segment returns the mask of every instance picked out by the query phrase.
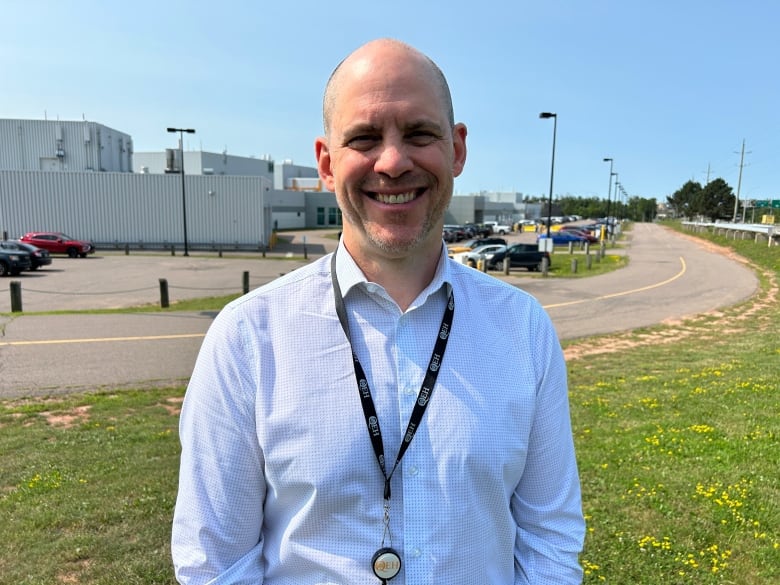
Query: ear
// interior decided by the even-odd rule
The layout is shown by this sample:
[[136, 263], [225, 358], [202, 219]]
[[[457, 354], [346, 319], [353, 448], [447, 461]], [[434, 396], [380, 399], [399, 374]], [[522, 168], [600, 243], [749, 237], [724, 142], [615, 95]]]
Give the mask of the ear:
[[453, 160], [453, 176], [456, 177], [460, 175], [464, 168], [467, 154], [466, 143], [467, 129], [465, 125], [460, 122], [453, 127], [453, 151], [454, 155]]
[[331, 157], [327, 141], [325, 137], [318, 137], [315, 141], [315, 154], [317, 161], [318, 172], [321, 179], [330, 191], [335, 192], [335, 183], [331, 167]]

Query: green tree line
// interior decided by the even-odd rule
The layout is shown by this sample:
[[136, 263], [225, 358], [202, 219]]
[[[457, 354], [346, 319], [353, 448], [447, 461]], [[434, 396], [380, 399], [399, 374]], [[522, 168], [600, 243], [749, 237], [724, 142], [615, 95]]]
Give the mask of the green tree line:
[[[624, 220], [643, 222], [653, 221], [657, 213], [657, 202], [654, 198], [630, 197], [625, 201], [617, 201], [611, 200], [608, 205], [607, 200], [596, 197], [585, 198], [569, 195], [553, 199], [552, 215], [577, 215], [586, 218], [601, 218], [609, 216]], [[543, 211], [542, 216], [546, 217], [547, 211], [547, 200], [539, 196], [539, 198], [527, 198], [526, 202], [543, 202]]]
[[676, 217], [689, 218], [704, 218], [711, 221], [724, 220], [730, 220], [734, 217], [736, 198], [730, 186], [721, 178], [717, 178], [703, 186], [696, 181], [689, 181], [667, 198], [667, 202]]

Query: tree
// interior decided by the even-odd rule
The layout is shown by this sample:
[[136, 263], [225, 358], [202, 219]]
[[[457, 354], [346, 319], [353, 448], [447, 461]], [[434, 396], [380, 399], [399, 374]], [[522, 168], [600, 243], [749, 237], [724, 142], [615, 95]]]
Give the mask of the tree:
[[667, 197], [667, 201], [669, 205], [673, 210], [676, 216], [681, 217], [691, 217], [701, 212], [697, 208], [699, 204], [699, 196], [702, 190], [701, 184], [693, 181], [688, 181], [672, 195]]
[[716, 178], [705, 186], [699, 195], [700, 200], [698, 212], [702, 215], [709, 218], [713, 221], [720, 220], [731, 220], [735, 206], [735, 196], [731, 187], [721, 178]]
[[653, 221], [657, 214], [657, 200], [653, 198], [630, 197], [628, 203], [628, 207], [627, 214], [628, 218], [634, 221], [646, 222]]

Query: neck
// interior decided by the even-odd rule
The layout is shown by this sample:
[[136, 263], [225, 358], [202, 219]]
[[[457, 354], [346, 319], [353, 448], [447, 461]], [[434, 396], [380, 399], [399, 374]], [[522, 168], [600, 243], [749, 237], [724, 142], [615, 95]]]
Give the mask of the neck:
[[381, 285], [398, 305], [402, 311], [406, 311], [414, 300], [433, 279], [441, 253], [441, 243], [437, 241], [425, 244], [423, 248], [412, 254], [402, 257], [389, 257], [380, 253], [372, 253], [363, 246], [350, 244], [348, 239], [343, 242], [353, 258], [368, 280]]

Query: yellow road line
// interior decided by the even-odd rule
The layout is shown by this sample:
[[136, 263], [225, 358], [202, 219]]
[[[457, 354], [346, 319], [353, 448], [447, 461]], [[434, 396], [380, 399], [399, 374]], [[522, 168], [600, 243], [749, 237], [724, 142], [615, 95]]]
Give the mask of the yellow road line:
[[0, 342], [0, 347], [7, 346], [20, 346], [43, 345], [65, 344], [76, 343], [94, 343], [124, 341], [138, 341], [159, 340], [182, 339], [204, 337], [206, 333], [193, 333], [191, 334], [177, 334], [150, 336], [117, 337], [95, 338], [67, 339], [37, 340]]
[[680, 271], [669, 279], [653, 284], [638, 288], [585, 299], [580, 299], [556, 304], [544, 305], [544, 309], [554, 308], [573, 305], [607, 299], [636, 293], [660, 287], [668, 284], [683, 276], [686, 271], [687, 266], [683, 257], [679, 257], [681, 265]]

